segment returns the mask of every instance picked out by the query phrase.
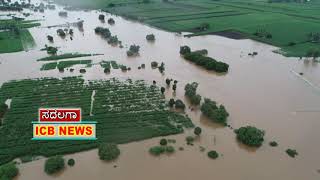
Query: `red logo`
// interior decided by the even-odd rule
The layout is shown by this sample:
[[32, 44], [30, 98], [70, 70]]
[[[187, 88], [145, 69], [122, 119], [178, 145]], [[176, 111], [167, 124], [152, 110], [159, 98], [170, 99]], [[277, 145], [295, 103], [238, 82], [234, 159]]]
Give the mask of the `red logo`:
[[81, 109], [77, 109], [53, 108], [47, 108], [49, 109], [44, 108], [40, 108], [39, 111], [39, 122], [80, 122], [81, 120]]

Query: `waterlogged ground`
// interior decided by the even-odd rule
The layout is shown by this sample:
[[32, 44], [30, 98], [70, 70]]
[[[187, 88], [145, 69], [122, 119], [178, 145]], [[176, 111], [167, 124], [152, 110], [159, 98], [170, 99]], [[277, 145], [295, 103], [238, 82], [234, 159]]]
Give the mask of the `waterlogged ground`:
[[[199, 110], [186, 111], [196, 125], [202, 127], [203, 133], [193, 146], [186, 146], [184, 139], [193, 132], [169, 137], [177, 140], [176, 147], [177, 152], [169, 156], [154, 157], [148, 154], [149, 147], [158, 144], [159, 138], [138, 142], [120, 145], [121, 155], [117, 162], [107, 163], [99, 161], [96, 150], [64, 156], [76, 158], [76, 165], [53, 177], [46, 175], [43, 170], [44, 159], [25, 164], [19, 165], [20, 171], [19, 180], [43, 179], [112, 179], [116, 180], [129, 179], [135, 180], [146, 179], [202, 179], [206, 180], [215, 179], [268, 180], [272, 179], [291, 180], [299, 180], [303, 179], [314, 180], [319, 179], [320, 159], [318, 155], [320, 148], [319, 134], [320, 122], [320, 75], [319, 64], [291, 58], [287, 58], [271, 52], [277, 48], [249, 40], [234, 40], [212, 35], [189, 38], [185, 38], [180, 35], [155, 29], [139, 23], [128, 21], [119, 17], [112, 16], [117, 23], [111, 26], [98, 20], [99, 11], [76, 11], [68, 12], [68, 18], [62, 18], [57, 15], [60, 7], [56, 10], [48, 10], [44, 13], [36, 13], [27, 19], [41, 19], [42, 26], [30, 29], [37, 46], [27, 52], [0, 54], [0, 83], [10, 80], [43, 77], [60, 77], [78, 75], [80, 67], [76, 66], [74, 72], [66, 71], [60, 74], [58, 70], [46, 71], [40, 71], [42, 64], [47, 62], [36, 62], [37, 59], [47, 56], [45, 51], [38, 51], [48, 43], [46, 35], [54, 35], [54, 45], [60, 47], [59, 53], [65, 53], [76, 52], [105, 54], [100, 56], [77, 58], [76, 59], [92, 59], [95, 64], [103, 60], [115, 60], [119, 63], [129, 66], [132, 70], [125, 73], [120, 70], [111, 70], [111, 74], [105, 75], [101, 66], [93, 66], [82, 76], [86, 79], [107, 79], [114, 77], [121, 79], [143, 79], [150, 83], [155, 79], [158, 85], [165, 86], [165, 78], [171, 78], [179, 80], [176, 96], [183, 99], [184, 87], [186, 83], [194, 81], [199, 83], [198, 91], [204, 97], [208, 97], [224, 104], [230, 113], [229, 122], [234, 129], [246, 125], [253, 125], [266, 131], [265, 145], [256, 150], [247, 148], [236, 141], [233, 132], [228, 128], [222, 128], [202, 117]], [[208, 49], [210, 57], [227, 62], [230, 66], [229, 73], [221, 75], [206, 71], [182, 59], [178, 53], [180, 45], [188, 45], [193, 49]], [[82, 32], [75, 28], [73, 42], [68, 37], [63, 40], [56, 35], [57, 28], [46, 28], [46, 26], [75, 22], [79, 18], [84, 21], [84, 31]], [[108, 27], [123, 43], [125, 48], [112, 47], [104, 40], [95, 34], [93, 29], [97, 26]], [[134, 43], [141, 46], [140, 57], [127, 58], [126, 53], [127, 47]], [[199, 150], [200, 145], [209, 150], [216, 150], [223, 155], [216, 160], [210, 160], [205, 153]], [[161, 75], [158, 70], [152, 70], [150, 66], [151, 61], [165, 62], [165, 74]], [[297, 150], [299, 154], [295, 159], [289, 157], [284, 151], [289, 147]], [[157, 40], [153, 43], [149, 43], [145, 40], [145, 36], [151, 33], [155, 34]], [[268, 142], [273, 140], [277, 141], [280, 145], [275, 148], [269, 147]], [[248, 52], [258, 51], [257, 57], [249, 57]], [[167, 100], [173, 96], [172, 91], [168, 89], [166, 93]], [[147, 67], [143, 70], [137, 69], [143, 62]], [[185, 151], [177, 151], [180, 146], [184, 147]], [[303, 77], [297, 74], [304, 72]], [[106, 18], [112, 17], [106, 13]]]

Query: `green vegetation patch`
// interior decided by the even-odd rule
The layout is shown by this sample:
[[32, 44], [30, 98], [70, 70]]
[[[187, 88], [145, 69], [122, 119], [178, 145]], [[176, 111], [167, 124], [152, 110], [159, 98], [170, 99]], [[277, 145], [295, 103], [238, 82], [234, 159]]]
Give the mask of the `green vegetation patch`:
[[57, 65], [57, 67], [58, 69], [63, 68], [61, 69], [71, 67], [75, 65], [86, 65], [86, 67], [91, 67], [92, 65], [92, 60], [70, 60], [68, 61], [59, 61]]
[[[72, 153], [86, 150], [98, 147], [99, 144], [105, 142], [118, 144], [141, 140], [149, 138], [181, 133], [183, 132], [183, 127], [191, 128], [193, 125], [190, 119], [185, 116], [168, 110], [165, 100], [158, 87], [146, 85], [144, 81], [120, 81], [115, 79], [94, 81], [85, 82], [81, 77], [69, 77], [60, 79], [53, 78], [31, 79], [11, 81], [3, 84], [0, 90], [0, 100], [12, 99], [11, 105], [3, 118], [3, 122], [0, 133], [0, 165], [9, 162], [15, 158], [28, 155], [35, 156], [43, 155], [47, 157], [62, 154]], [[32, 141], [32, 127], [31, 122], [37, 120], [39, 107], [78, 107], [82, 109], [82, 119], [86, 120], [97, 121], [97, 141]], [[91, 97], [95, 90], [94, 99], [91, 112]]]
[[73, 53], [66, 53], [64, 54], [58, 55], [54, 55], [42, 58], [37, 60], [38, 61], [49, 61], [58, 60], [72, 58], [85, 57], [90, 56], [94, 56], [98, 54], [89, 54]]
[[120, 150], [117, 146], [116, 144], [108, 143], [103, 143], [99, 145], [98, 154], [100, 159], [103, 160], [109, 161], [117, 159], [120, 154]]
[[58, 172], [64, 169], [65, 165], [65, 162], [63, 157], [61, 156], [53, 156], [55, 157], [51, 157], [46, 160], [45, 163], [44, 171], [48, 174], [50, 175]]
[[5, 164], [1, 166], [0, 167], [0, 179], [3, 180], [10, 180], [17, 176], [19, 171], [18, 168], [17, 168], [15, 163], [11, 162], [12, 163]]
[[40, 25], [39, 23], [35, 23], [35, 21], [27, 21], [8, 19], [10, 20], [0, 20], [0, 53], [6, 53], [17, 52], [30, 49], [30, 48], [34, 47], [35, 43], [33, 38], [27, 28], [35, 27]]
[[244, 144], [249, 146], [256, 147], [260, 147], [262, 144], [264, 140], [264, 136], [265, 132], [264, 131], [259, 129], [255, 127], [249, 126], [245, 126], [247, 127], [242, 127], [233, 131], [237, 134], [237, 139]]
[[51, 63], [47, 63], [43, 64], [40, 70], [43, 71], [56, 69], [57, 65], [57, 62], [49, 62]]

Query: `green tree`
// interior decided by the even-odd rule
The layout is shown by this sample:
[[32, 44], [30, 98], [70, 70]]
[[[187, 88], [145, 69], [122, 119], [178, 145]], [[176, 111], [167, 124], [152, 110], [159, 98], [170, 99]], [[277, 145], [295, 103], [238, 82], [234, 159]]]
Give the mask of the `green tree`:
[[297, 151], [293, 149], [287, 149], [286, 152], [289, 156], [293, 158], [298, 155]]
[[147, 40], [150, 41], [154, 41], [155, 39], [155, 35], [153, 34], [148, 34], [146, 37]]
[[229, 113], [228, 113], [223, 105], [217, 106], [216, 102], [209, 99], [205, 98], [204, 102], [201, 106], [201, 112], [211, 120], [218, 123], [225, 125], [226, 125], [227, 118], [229, 115]]
[[160, 140], [160, 145], [164, 146], [167, 145], [168, 141], [167, 143], [167, 139], [164, 139], [164, 138]]
[[189, 46], [181, 46], [180, 49], [180, 53], [181, 55], [185, 55], [192, 52], [191, 51], [191, 50]]
[[166, 147], [164, 146], [153, 146], [155, 147], [151, 147], [149, 150], [149, 152], [153, 155], [158, 156], [166, 151]]
[[169, 101], [169, 106], [172, 107], [174, 106], [175, 102], [175, 100], [171, 98]]
[[105, 160], [110, 161], [116, 159], [120, 154], [120, 150], [117, 146], [116, 144], [110, 143], [102, 143], [101, 145], [100, 143], [98, 150], [98, 154], [101, 160]]
[[45, 164], [44, 171], [48, 174], [50, 175], [60, 171], [65, 168], [65, 162], [63, 157], [61, 156], [55, 156], [48, 158], [45, 162]]
[[219, 154], [215, 151], [209, 151], [208, 153], [208, 157], [212, 159], [214, 159], [218, 158]]
[[3, 180], [10, 180], [17, 176], [19, 171], [18, 168], [17, 168], [15, 163], [11, 162], [12, 163], [8, 163], [0, 166], [0, 179]]
[[68, 160], [67, 163], [69, 166], [74, 166], [75, 164], [75, 160], [72, 158]]
[[165, 88], [163, 87], [161, 87], [161, 93], [164, 94], [165, 90]]
[[201, 134], [202, 130], [200, 127], [196, 127], [194, 130], [194, 134], [198, 136]]
[[175, 83], [172, 87], [173, 91], [176, 91], [177, 85]]
[[165, 69], [164, 63], [162, 62], [160, 66], [158, 68], [161, 73], [163, 73]]
[[167, 86], [170, 86], [171, 81], [172, 80], [167, 78], [166, 81]]
[[264, 140], [264, 131], [252, 126], [246, 126], [235, 130], [233, 131], [236, 133], [237, 137], [238, 140], [244, 144], [249, 145], [247, 146], [257, 147], [261, 146]]
[[172, 146], [167, 146], [166, 148], [166, 152], [169, 153], [174, 153], [175, 152], [175, 148]]
[[182, 100], [178, 99], [179, 100], [176, 100], [175, 104], [175, 108], [179, 109], [183, 109], [184, 110], [185, 109], [185, 105]]

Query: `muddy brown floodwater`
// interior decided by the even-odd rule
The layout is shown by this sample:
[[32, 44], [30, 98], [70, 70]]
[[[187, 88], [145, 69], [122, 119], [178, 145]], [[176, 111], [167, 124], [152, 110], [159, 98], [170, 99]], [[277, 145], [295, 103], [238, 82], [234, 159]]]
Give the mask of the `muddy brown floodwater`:
[[[63, 8], [58, 6], [56, 10], [47, 10], [43, 13], [35, 13], [27, 19], [41, 19], [42, 26], [30, 29], [37, 45], [30, 51], [6, 54], [0, 54], [0, 83], [15, 79], [19, 79], [43, 77], [61, 77], [75, 75], [80, 75], [78, 66], [73, 73], [66, 71], [60, 74], [58, 70], [46, 71], [39, 71], [43, 62], [37, 62], [36, 59], [46, 56], [46, 52], [38, 50], [48, 43], [46, 35], [54, 35], [54, 45], [59, 47], [59, 53], [70, 52], [93, 53], [101, 53], [105, 55], [76, 59], [92, 59], [95, 63], [104, 60], [115, 60], [132, 68], [132, 70], [124, 73], [119, 70], [112, 70], [110, 75], [103, 74], [103, 69], [98, 66], [89, 67], [83, 78], [90, 79], [108, 79], [112, 77], [123, 79], [143, 79], [150, 83], [155, 79], [158, 85], [165, 86], [165, 78], [172, 78], [178, 80], [177, 98], [183, 99], [184, 87], [186, 83], [194, 81], [199, 83], [198, 91], [203, 97], [207, 97], [225, 105], [230, 114], [228, 121], [232, 127], [237, 128], [246, 125], [253, 125], [266, 131], [265, 142], [263, 146], [258, 149], [249, 149], [237, 142], [234, 133], [228, 128], [222, 128], [202, 117], [199, 110], [187, 111], [195, 125], [200, 126], [203, 130], [201, 137], [196, 141], [194, 146], [185, 146], [185, 137], [192, 134], [191, 130], [171, 137], [177, 140], [175, 153], [169, 156], [153, 157], [148, 152], [149, 147], [158, 144], [160, 137], [143, 141], [120, 145], [121, 155], [117, 161], [110, 163], [99, 161], [96, 150], [67, 155], [66, 159], [72, 156], [76, 161], [76, 165], [53, 177], [45, 174], [43, 169], [45, 159], [19, 165], [20, 173], [18, 180], [51, 179], [67, 180], [71, 179], [88, 180], [108, 179], [117, 180], [165, 179], [174, 180], [180, 179], [189, 180], [198, 179], [207, 180], [211, 179], [268, 180], [274, 179], [289, 180], [315, 180], [320, 178], [318, 171], [320, 167], [320, 130], [320, 73], [319, 64], [291, 58], [287, 58], [271, 52], [278, 48], [250, 40], [234, 40], [214, 35], [186, 38], [181, 35], [160, 30], [105, 13], [106, 18], [113, 17], [116, 22], [114, 26], [98, 21], [99, 11], [69, 11], [67, 18], [58, 17], [58, 12]], [[227, 62], [230, 66], [229, 72], [225, 75], [219, 75], [202, 69], [182, 59], [179, 54], [179, 47], [183, 45], [187, 45], [194, 49], [207, 49], [210, 57]], [[46, 26], [61, 24], [68, 22], [76, 22], [79, 18], [84, 21], [84, 31], [82, 32], [75, 28], [73, 42], [69, 38], [61, 39], [56, 34], [57, 28], [46, 28]], [[95, 34], [93, 29], [97, 26], [108, 27], [123, 43], [125, 48], [112, 47], [104, 40]], [[141, 46], [140, 56], [130, 58], [126, 57], [126, 51], [131, 44], [137, 44]], [[216, 160], [212, 160], [207, 157], [206, 152], [200, 152], [199, 146], [218, 151], [222, 155]], [[152, 70], [150, 66], [151, 61], [165, 62], [165, 74], [161, 75], [158, 70]], [[295, 159], [291, 158], [284, 152], [289, 147], [297, 150], [299, 154]], [[156, 39], [155, 43], [149, 43], [145, 40], [145, 36], [151, 33], [155, 34]], [[276, 140], [280, 145], [275, 148], [269, 146], [268, 141]], [[171, 90], [167, 89], [165, 98], [170, 99], [173, 95]], [[257, 56], [251, 57], [246, 54], [254, 51], [259, 52]], [[137, 70], [142, 63], [146, 63], [146, 70]], [[179, 151], [177, 147], [184, 147], [184, 151]], [[298, 76], [298, 72], [303, 72], [304, 76]]]

